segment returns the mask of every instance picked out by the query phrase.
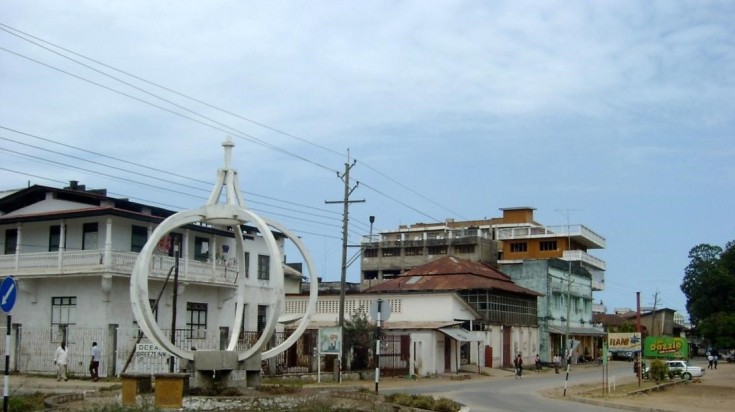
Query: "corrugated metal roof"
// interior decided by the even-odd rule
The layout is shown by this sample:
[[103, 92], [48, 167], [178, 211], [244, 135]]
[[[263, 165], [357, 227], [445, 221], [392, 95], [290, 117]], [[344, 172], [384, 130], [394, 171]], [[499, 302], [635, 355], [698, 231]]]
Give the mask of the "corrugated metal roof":
[[461, 259], [451, 256], [446, 256], [433, 261], [427, 264], [410, 270], [393, 279], [367, 289], [365, 293], [376, 292], [438, 291], [451, 291], [487, 289], [537, 296], [541, 294], [517, 285], [512, 281], [510, 277], [495, 269], [482, 263]]

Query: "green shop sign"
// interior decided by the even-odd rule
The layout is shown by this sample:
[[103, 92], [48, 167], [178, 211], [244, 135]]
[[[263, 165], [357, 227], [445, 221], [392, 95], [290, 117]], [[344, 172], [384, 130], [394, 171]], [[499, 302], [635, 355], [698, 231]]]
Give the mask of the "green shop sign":
[[685, 338], [675, 337], [660, 336], [656, 337], [647, 337], [644, 339], [643, 356], [647, 358], [660, 358], [683, 359], [688, 359], [689, 351], [688, 342]]

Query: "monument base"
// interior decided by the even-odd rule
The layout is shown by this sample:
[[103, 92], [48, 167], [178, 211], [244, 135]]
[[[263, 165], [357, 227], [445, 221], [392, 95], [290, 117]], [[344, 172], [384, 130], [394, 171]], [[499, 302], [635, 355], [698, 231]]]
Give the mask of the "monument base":
[[250, 358], [243, 361], [238, 361], [236, 352], [228, 351], [196, 351], [194, 354], [194, 359], [191, 366], [194, 371], [194, 378], [191, 383], [191, 386], [197, 388], [251, 388], [261, 386], [261, 357], [259, 353], [255, 354]]

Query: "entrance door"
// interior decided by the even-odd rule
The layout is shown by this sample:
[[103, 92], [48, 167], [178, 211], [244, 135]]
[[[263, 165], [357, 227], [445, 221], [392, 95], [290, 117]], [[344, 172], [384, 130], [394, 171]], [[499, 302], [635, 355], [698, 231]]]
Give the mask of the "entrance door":
[[511, 327], [505, 326], [503, 329], [503, 340], [502, 344], [503, 352], [503, 368], [512, 368], [512, 361], [513, 357], [511, 353]]

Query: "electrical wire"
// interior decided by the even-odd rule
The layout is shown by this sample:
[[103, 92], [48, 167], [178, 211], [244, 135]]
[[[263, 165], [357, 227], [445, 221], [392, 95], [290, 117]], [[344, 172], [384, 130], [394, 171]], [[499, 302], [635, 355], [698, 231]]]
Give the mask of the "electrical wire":
[[[4, 47], [0, 47], [1, 50], [43, 66], [104, 89], [139, 102], [159, 109], [174, 115], [197, 123], [210, 128], [262, 146], [266, 147], [275, 151], [295, 158], [333, 173], [337, 171], [326, 166], [284, 149], [266, 142], [249, 134], [239, 131], [226, 125], [220, 127], [195, 118], [124, 92], [98, 82], [91, 80], [22, 54], [8, 49]], [[211, 120], [205, 116], [196, 114], [208, 120]], [[222, 124], [212, 120], [215, 124]]]
[[[341, 153], [286, 132], [248, 118], [239, 115], [235, 113], [192, 97], [167, 87], [114, 67], [35, 36], [0, 22], [0, 29], [18, 38], [35, 45], [92, 70], [143, 92], [189, 112], [214, 122], [225, 127], [230, 127], [210, 118], [156, 95], [116, 77], [85, 64], [31, 40], [16, 33], [19, 33], [94, 63], [154, 86], [222, 112], [283, 135], [320, 148], [333, 154], [342, 155]], [[456, 216], [466, 219], [467, 218], [430, 198], [421, 194], [410, 187], [366, 164], [366, 167], [397, 185]]]
[[[264, 146], [307, 162], [330, 171], [336, 172], [330, 168], [290, 152], [196, 112], [160, 96], [154, 94], [132, 84], [58, 52], [13, 32], [17, 32], [98, 64], [191, 100], [281, 134], [316, 146], [335, 154], [341, 153], [290, 134], [236, 114], [178, 92], [172, 89], [144, 79], [100, 62], [9, 26], [0, 22], [0, 30], [12, 35], [89, 69], [115, 80], [144, 93], [159, 99], [165, 102], [230, 130], [228, 131], [221, 128], [129, 94], [74, 74], [13, 51], [0, 47], [0, 49], [7, 52], [105, 89], [178, 116], [227, 133], [236, 131], [235, 136]], [[445, 207], [385, 174], [366, 164], [366, 167], [392, 182], [436, 205], [458, 216], [461, 215]], [[370, 186], [366, 185], [370, 189], [414, 211], [437, 221], [435, 218]]]
[[145, 83], [154, 86], [171, 93], [240, 119], [277, 133], [300, 141], [326, 151], [340, 156], [344, 156], [344, 154], [322, 145], [317, 144], [308, 140], [294, 135], [249, 118], [245, 117], [233, 112], [206, 102], [202, 100], [177, 91], [168, 87], [117, 68], [100, 61], [81, 54], [56, 44], [40, 38], [0, 22], [0, 29], [19, 38], [42, 47], [43, 47], [11, 31], [19, 33], [84, 59], [117, 72], [128, 76]]

